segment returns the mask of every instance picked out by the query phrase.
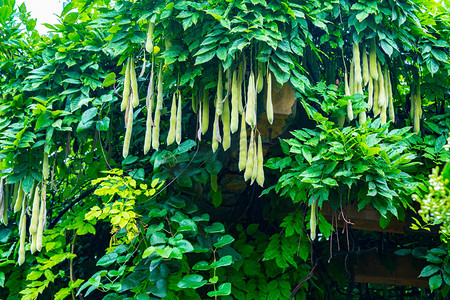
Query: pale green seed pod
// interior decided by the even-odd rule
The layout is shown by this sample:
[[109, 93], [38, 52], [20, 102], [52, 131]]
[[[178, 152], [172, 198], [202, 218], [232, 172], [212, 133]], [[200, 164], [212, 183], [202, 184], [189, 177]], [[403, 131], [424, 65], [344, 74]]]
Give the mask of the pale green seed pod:
[[209, 125], [209, 103], [208, 90], [205, 89], [203, 94], [202, 107], [202, 121], [201, 125], [202, 129], [202, 134], [204, 134], [207, 132]]
[[22, 181], [21, 181], [18, 188], [17, 200], [15, 201], [14, 210], [15, 213], [19, 211], [22, 207], [22, 204], [25, 198], [25, 194], [22, 188]]
[[257, 144], [255, 140], [253, 143], [253, 159], [251, 177], [251, 185], [253, 184], [257, 176], [258, 166], [258, 162], [257, 151], [258, 153]]
[[216, 114], [220, 115], [218, 116], [222, 115], [223, 109], [223, 91], [222, 72], [223, 74], [222, 68], [222, 64], [219, 63], [219, 69], [217, 85], [216, 104]]
[[123, 111], [126, 109], [128, 101], [130, 94], [130, 82], [131, 84], [130, 77], [130, 69], [131, 59], [129, 58], [128, 57], [125, 71], [124, 81], [123, 96], [121, 104], [121, 111]]
[[31, 234], [31, 241], [30, 250], [31, 254], [34, 254], [36, 251], [37, 234], [38, 233], [33, 233], [35, 234]]
[[377, 59], [376, 54], [376, 42], [374, 37], [371, 41], [370, 52], [369, 56], [369, 60], [370, 76], [371, 76], [373, 80], [377, 81], [378, 79]]
[[32, 213], [29, 230], [30, 234], [35, 234], [37, 231], [38, 222], [39, 212], [40, 197], [39, 196], [39, 187], [36, 187], [36, 188], [33, 201], [32, 209]]
[[176, 93], [173, 94], [173, 95], [171, 111], [170, 120], [170, 125], [168, 134], [167, 139], [167, 145], [171, 145], [175, 140], [175, 135], [177, 119], [177, 112], [176, 97]]
[[178, 95], [177, 118], [176, 116], [176, 141], [178, 145], [181, 143], [182, 135], [182, 103], [181, 92], [179, 92]]
[[387, 109], [386, 105], [382, 107], [381, 107], [380, 111], [380, 115], [381, 125], [385, 124], [387, 120]]
[[389, 105], [389, 119], [394, 122], [395, 122], [395, 111], [393, 103], [392, 83], [391, 81], [390, 74], [389, 70], [388, 69], [387, 82], [388, 80], [388, 87]]
[[380, 113], [380, 107], [378, 103], [379, 95], [379, 82], [374, 80], [374, 85], [373, 102], [373, 111], [374, 117], [378, 116]]
[[49, 177], [50, 172], [49, 165], [49, 153], [44, 151], [43, 162], [43, 179], [46, 181]]
[[236, 70], [233, 73], [232, 77], [232, 81], [231, 102], [231, 123], [230, 128], [232, 133], [236, 132], [238, 130], [239, 122], [239, 116], [238, 95], [238, 76]]
[[362, 47], [363, 65], [363, 78], [364, 86], [365, 86], [369, 83], [369, 79], [371, 78], [370, 74], [369, 67], [368, 59], [366, 51], [366, 47], [364, 44]]
[[257, 169], [257, 173], [256, 180], [259, 186], [263, 187], [264, 181], [265, 179], [263, 166], [264, 162], [262, 144], [262, 142], [261, 133], [258, 137], [258, 145], [257, 150], [258, 148], [257, 157], [257, 162], [258, 166]]
[[359, 118], [359, 124], [363, 124], [365, 123], [367, 119], [366, 113], [367, 112], [364, 111], [360, 112], [358, 116]]
[[242, 113], [241, 120], [240, 139], [239, 158], [239, 162], [238, 167], [239, 165], [239, 171], [241, 171], [245, 169], [247, 160], [247, 136], [246, 127], [245, 116], [245, 112]]
[[355, 68], [355, 75], [354, 80], [355, 78], [355, 84], [362, 84], [362, 76], [361, 71], [360, 54], [359, 47], [358, 43], [354, 43], [353, 46], [353, 57]]
[[381, 65], [378, 61], [378, 83], [379, 87], [378, 104], [380, 108], [387, 105], [386, 97], [385, 86], [383, 73], [382, 72]]
[[237, 78], [238, 84], [237, 88], [238, 90], [238, 100], [237, 98], [238, 104], [238, 110], [239, 114], [242, 114], [244, 110], [243, 106], [242, 95], [242, 88], [244, 76], [244, 64], [242, 61], [239, 65], [238, 76], [238, 80]]
[[135, 58], [131, 57], [130, 72], [130, 78], [131, 84], [132, 96], [131, 101], [132, 99], [132, 104], [133, 108], [137, 107], [139, 104], [139, 96], [138, 87], [135, 69], [134, 59]]
[[218, 147], [219, 140], [220, 136], [218, 132], [219, 130], [219, 125], [218, 123], [219, 117], [217, 113], [215, 113], [215, 117], [213, 127], [212, 144], [212, 150], [214, 154], [217, 151]]
[[244, 176], [245, 181], [249, 180], [251, 178], [253, 167], [254, 145], [253, 147], [254, 139], [254, 132], [252, 129], [251, 134], [251, 135], [248, 147], [248, 152], [245, 169]]
[[153, 35], [155, 23], [153, 22], [148, 22], [147, 40], [146, 41], [146, 51], [150, 53], [154, 52], [153, 51]]
[[345, 94], [343, 95], [347, 96], [351, 96], [351, 93], [349, 83], [347, 72], [345, 72], [344, 77], [344, 88]]
[[228, 150], [231, 144], [230, 120], [230, 118], [229, 100], [227, 99], [226, 99], [223, 104], [222, 125], [223, 123], [223, 139], [222, 144], [224, 151]]
[[347, 116], [349, 121], [352, 121], [354, 117], [353, 112], [352, 104], [351, 100], [348, 100], [347, 109]]
[[311, 206], [311, 210], [310, 227], [310, 237], [312, 241], [314, 241], [316, 237], [317, 218], [316, 210], [317, 210], [316, 202], [313, 202]]
[[43, 199], [41, 199], [41, 204], [40, 209], [39, 220], [36, 238], [36, 250], [40, 252], [42, 248], [43, 242], [43, 233], [45, 225], [46, 209], [46, 202], [45, 198]]
[[355, 76], [355, 68], [353, 60], [352, 61], [350, 67], [350, 74], [349, 83], [350, 95], [354, 95], [356, 93]]
[[162, 61], [160, 64], [158, 77], [157, 96], [157, 100], [155, 112], [154, 125], [152, 133], [152, 148], [158, 152], [159, 148], [160, 122], [161, 110], [163, 106], [163, 85], [162, 81], [163, 71], [163, 66]]
[[263, 84], [264, 80], [263, 75], [263, 69], [261, 63], [258, 63], [258, 73], [256, 83], [256, 90], [258, 94], [263, 90]]
[[20, 224], [19, 228], [20, 238], [19, 243], [18, 262], [19, 266], [23, 264], [25, 261], [25, 252], [26, 232], [26, 217], [25, 210], [26, 210], [25, 206], [23, 206], [20, 218]]
[[371, 110], [373, 106], [374, 96], [374, 87], [373, 80], [370, 76], [368, 84], [368, 101], [369, 111]]
[[272, 125], [274, 120], [273, 108], [272, 97], [272, 74], [269, 72], [268, 71], [267, 78], [267, 93], [266, 106], [266, 110], [268, 122]]
[[130, 145], [131, 137], [133, 125], [133, 106], [131, 105], [129, 105], [127, 112], [128, 112], [127, 123], [124, 141], [123, 150], [123, 157], [125, 158], [127, 157], [129, 153], [129, 149]]
[[251, 72], [249, 78], [248, 91], [247, 96], [246, 117], [246, 121], [253, 130], [256, 126], [256, 109], [257, 111], [256, 103], [255, 98], [256, 100], [255, 80], [253, 72]]

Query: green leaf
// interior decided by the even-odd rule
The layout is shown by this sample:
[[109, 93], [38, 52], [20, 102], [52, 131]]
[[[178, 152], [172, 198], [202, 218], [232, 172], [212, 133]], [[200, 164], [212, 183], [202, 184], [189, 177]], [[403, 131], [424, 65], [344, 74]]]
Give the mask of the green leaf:
[[432, 75], [439, 71], [439, 66], [434, 59], [430, 58], [429, 57], [426, 61], [426, 64], [428, 69]]
[[189, 219], [184, 219], [179, 223], [180, 227], [178, 228], [178, 232], [189, 231], [197, 231], [197, 226], [193, 220]]
[[231, 236], [230, 235], [227, 235], [220, 237], [217, 242], [213, 244], [214, 247], [219, 248], [232, 243], [235, 239]]
[[432, 291], [438, 288], [442, 285], [442, 278], [440, 274], [439, 274], [432, 276], [429, 280], [429, 284], [431, 291]]
[[429, 265], [425, 267], [424, 267], [421, 272], [419, 276], [420, 277], [427, 277], [432, 275], [439, 271], [441, 269], [438, 266], [434, 265]]
[[231, 283], [224, 283], [220, 285], [217, 291], [211, 291], [206, 294], [210, 297], [222, 296], [226, 296], [231, 294]]
[[196, 289], [201, 287], [207, 283], [207, 280], [205, 280], [204, 281], [203, 276], [195, 274], [191, 275], [187, 275], [183, 277], [183, 279], [178, 282], [177, 286], [180, 288], [191, 288]]
[[106, 77], [103, 82], [102, 87], [107, 87], [113, 85], [116, 81], [116, 74], [114, 72], [110, 72], [112, 73], [109, 73]]
[[211, 264], [211, 268], [213, 268], [213, 269], [225, 266], [231, 265], [232, 263], [232, 257], [231, 255], [227, 255], [225, 256], [220, 258], [219, 261], [217, 261]]
[[105, 255], [98, 260], [96, 265], [99, 266], [104, 266], [102, 267], [108, 266], [115, 262], [117, 258], [119, 255], [116, 253], [112, 252]]
[[398, 250], [394, 252], [396, 255], [403, 256], [410, 255], [412, 251], [411, 249], [402, 249]]
[[214, 222], [213, 224], [207, 227], [204, 228], [205, 232], [210, 233], [221, 233], [225, 232], [224, 226], [223, 224], [218, 222]]
[[204, 271], [211, 269], [211, 266], [205, 261], [199, 261], [201, 262], [197, 262], [192, 268], [193, 270]]

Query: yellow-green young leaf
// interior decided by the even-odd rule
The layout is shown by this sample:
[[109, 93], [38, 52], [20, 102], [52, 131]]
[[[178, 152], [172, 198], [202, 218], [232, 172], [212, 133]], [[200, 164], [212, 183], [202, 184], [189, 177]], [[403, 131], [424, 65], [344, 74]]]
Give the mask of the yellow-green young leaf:
[[103, 82], [102, 87], [107, 87], [113, 85], [116, 81], [116, 74], [113, 72], [112, 72], [108, 74], [105, 78]]

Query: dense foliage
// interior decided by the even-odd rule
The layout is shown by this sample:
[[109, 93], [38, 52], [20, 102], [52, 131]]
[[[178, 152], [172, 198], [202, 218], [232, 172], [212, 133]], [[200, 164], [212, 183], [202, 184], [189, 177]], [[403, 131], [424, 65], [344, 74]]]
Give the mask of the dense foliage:
[[[194, 299], [223, 297], [227, 299], [292, 299], [430, 295], [437, 292], [445, 297], [450, 290], [447, 206], [438, 203], [448, 198], [448, 183], [434, 171], [430, 185], [428, 177], [434, 168], [450, 161], [446, 146], [450, 122], [449, 102], [449, 9], [434, 1], [351, 1], [347, 0], [305, 1], [254, 0], [234, 1], [146, 1], [73, 0], [66, 3], [58, 24], [48, 24], [49, 34], [40, 36], [24, 5], [17, 7], [13, 0], [0, 0], [0, 171], [0, 214], [3, 225], [0, 229], [0, 299], [84, 299]], [[354, 258], [369, 251], [414, 256], [427, 263], [420, 276], [429, 278], [429, 290], [411, 287], [381, 288], [376, 285], [355, 283], [348, 264], [339, 265], [339, 257]], [[413, 215], [416, 229], [443, 223], [440, 235], [408, 235], [356, 233], [348, 220], [342, 235], [332, 220], [345, 216], [345, 209], [350, 206], [373, 206], [380, 214], [379, 225], [384, 228], [395, 218], [405, 221]], [[390, 122], [371, 110], [369, 87], [347, 89], [348, 77], [355, 81], [355, 44], [359, 44], [364, 57], [372, 51], [392, 88]], [[281, 89], [283, 85], [293, 87], [296, 103], [279, 140], [270, 138], [262, 124], [271, 119], [267, 107], [269, 88]], [[240, 76], [243, 109], [249, 115], [252, 75], [265, 91], [255, 96], [254, 119], [244, 120], [241, 132], [230, 134], [227, 110], [235, 94], [231, 90], [235, 70]], [[254, 166], [265, 148], [265, 181], [238, 171], [240, 136], [250, 134], [249, 149], [255, 152]], [[320, 211], [327, 203], [335, 211], [330, 222]], [[176, 144], [169, 143], [172, 124], [176, 130]], [[420, 202], [423, 219], [413, 213]], [[129, 81], [131, 64], [138, 79]], [[272, 75], [273, 85], [266, 85]], [[152, 134], [150, 151], [149, 128]]]

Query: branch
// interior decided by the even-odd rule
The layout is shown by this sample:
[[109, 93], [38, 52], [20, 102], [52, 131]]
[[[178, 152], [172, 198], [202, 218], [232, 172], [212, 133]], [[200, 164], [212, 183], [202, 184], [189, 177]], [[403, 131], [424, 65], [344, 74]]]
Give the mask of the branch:
[[57, 217], [53, 219], [48, 228], [48, 229], [52, 229], [57, 224], [64, 214], [68, 212], [73, 206], [88, 196], [96, 189], [96, 187], [92, 187], [94, 188], [89, 189], [84, 192], [77, 198], [70, 201], [69, 205], [61, 211], [60, 212]]

